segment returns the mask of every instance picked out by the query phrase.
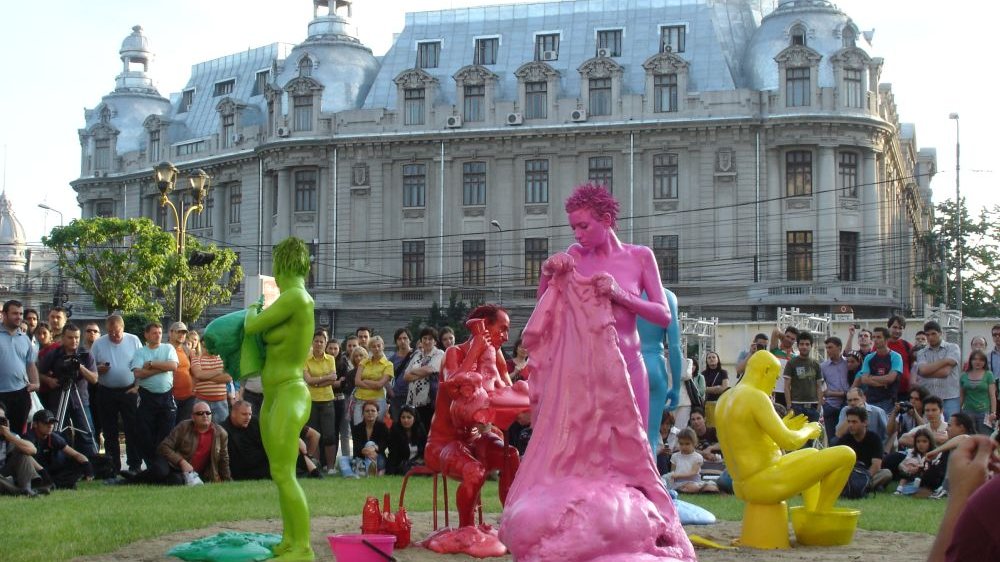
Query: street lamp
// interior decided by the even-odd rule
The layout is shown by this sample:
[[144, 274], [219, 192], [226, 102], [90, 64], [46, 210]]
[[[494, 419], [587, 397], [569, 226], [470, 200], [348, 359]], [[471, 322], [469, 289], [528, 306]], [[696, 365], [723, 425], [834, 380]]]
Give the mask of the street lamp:
[[502, 290], [501, 286], [502, 282], [502, 269], [503, 265], [502, 258], [502, 229], [501, 225], [497, 220], [493, 219], [490, 223], [498, 232], [499, 239], [498, 248], [498, 271], [497, 284], [498, 304], [502, 305]]
[[962, 213], [960, 189], [960, 144], [959, 113], [950, 113], [949, 118], [955, 121], [956, 131], [956, 153], [955, 176], [956, 204], [956, 243], [957, 247], [956, 251], [957, 255], [956, 264], [956, 309], [959, 315], [960, 328], [959, 333], [959, 346], [961, 347], [963, 343], [963, 332], [961, 328], [964, 324], [963, 313], [963, 291], [962, 282], [963, 250], [964, 242], [962, 238]]
[[38, 207], [47, 211], [51, 211], [57, 213], [60, 217], [60, 226], [64, 226], [64, 217], [62, 212], [58, 210], [43, 203], [39, 203]]
[[[161, 207], [167, 206], [172, 210], [176, 226], [176, 251], [179, 259], [184, 259], [186, 228], [187, 222], [192, 212], [201, 213], [204, 208], [204, 202], [210, 187], [210, 177], [203, 169], [198, 169], [187, 176], [192, 194], [194, 205], [185, 209], [183, 197], [179, 198], [180, 210], [169, 198], [170, 193], [174, 191], [179, 174], [178, 169], [169, 162], [163, 161], [154, 168], [154, 177], [160, 193], [160, 203]], [[182, 321], [183, 290], [183, 280], [178, 278], [176, 290], [176, 321]]]

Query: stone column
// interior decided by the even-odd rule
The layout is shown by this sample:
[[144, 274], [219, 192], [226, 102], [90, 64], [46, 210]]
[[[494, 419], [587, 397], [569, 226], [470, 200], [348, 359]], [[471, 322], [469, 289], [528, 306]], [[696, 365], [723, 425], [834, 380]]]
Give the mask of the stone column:
[[835, 281], [838, 275], [839, 247], [839, 234], [837, 226], [838, 205], [836, 188], [837, 184], [835, 157], [835, 150], [833, 146], [819, 146], [819, 164], [814, 183], [814, 192], [818, 190], [818, 195], [815, 200], [817, 217], [816, 247], [817, 264], [815, 281]]
[[228, 201], [231, 185], [221, 185], [212, 189], [213, 206], [212, 211], [212, 238], [220, 244], [228, 239], [227, 217], [226, 212], [228, 208]]
[[277, 222], [274, 240], [275, 243], [279, 242], [290, 236], [290, 230], [293, 212], [293, 198], [291, 182], [291, 172], [288, 168], [284, 168], [277, 171], [277, 188], [278, 192], [277, 201]]
[[762, 204], [761, 220], [762, 222], [761, 235], [763, 239], [760, 244], [761, 251], [759, 259], [762, 281], [778, 282], [784, 279], [782, 275], [786, 244], [783, 227], [784, 205], [780, 159], [781, 153], [778, 149], [767, 149], [766, 154], [766, 188], [764, 197], [766, 202]]
[[858, 276], [859, 280], [867, 282], [877, 282], [881, 277], [881, 253], [878, 249], [880, 245], [878, 240], [880, 230], [879, 225], [878, 180], [876, 170], [876, 152], [868, 150], [864, 153], [863, 158], [862, 176], [860, 180], [862, 215], [862, 231], [859, 246], [861, 269]]

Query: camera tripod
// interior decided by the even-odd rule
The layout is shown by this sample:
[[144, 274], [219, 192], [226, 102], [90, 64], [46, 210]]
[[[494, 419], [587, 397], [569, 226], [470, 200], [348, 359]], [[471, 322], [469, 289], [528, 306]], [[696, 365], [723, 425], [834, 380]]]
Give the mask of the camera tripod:
[[[62, 432], [67, 428], [73, 435], [74, 446], [77, 433], [78, 434], [89, 436], [96, 450], [97, 442], [90, 422], [83, 408], [83, 403], [79, 390], [75, 384], [63, 385], [60, 394], [59, 404], [56, 415], [56, 425], [53, 431]], [[75, 398], [81, 409], [81, 415], [84, 428], [78, 428], [74, 426], [71, 419], [67, 422], [72, 398]]]

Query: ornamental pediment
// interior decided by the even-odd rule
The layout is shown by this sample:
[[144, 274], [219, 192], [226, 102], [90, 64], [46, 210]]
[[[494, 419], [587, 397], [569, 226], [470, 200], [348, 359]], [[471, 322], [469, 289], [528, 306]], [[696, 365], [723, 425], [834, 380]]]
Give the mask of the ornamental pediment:
[[817, 65], [822, 58], [822, 55], [816, 51], [803, 45], [792, 45], [779, 53], [774, 59], [777, 63], [795, 67], [813, 66]]
[[689, 63], [678, 55], [672, 52], [665, 52], [654, 55], [645, 61], [642, 66], [648, 72], [654, 74], [668, 74], [685, 72], [689, 67]]
[[584, 78], [607, 78], [619, 75], [623, 73], [623, 67], [613, 60], [606, 57], [595, 57], [584, 62], [578, 69], [578, 70]]
[[89, 128], [88, 133], [92, 136], [101, 138], [105, 138], [118, 135], [121, 131], [107, 123], [97, 123]]
[[867, 66], [872, 60], [870, 56], [860, 48], [853, 47], [849, 47], [836, 52], [830, 57], [832, 63], [845, 66], [856, 67]]
[[514, 73], [517, 78], [525, 82], [544, 82], [550, 79], [560, 77], [560, 72], [547, 63], [542, 61], [533, 61], [524, 64], [517, 69]]
[[480, 65], [468, 65], [457, 71], [452, 77], [457, 83], [467, 85], [484, 85], [489, 82], [494, 82], [498, 79], [497, 75], [488, 69]]
[[247, 105], [227, 96], [218, 103], [216, 107], [216, 111], [223, 115], [231, 115], [244, 108]]
[[162, 116], [160, 115], [149, 115], [143, 122], [143, 126], [147, 131], [159, 130], [169, 125], [170, 121]]
[[406, 70], [401, 73], [393, 80], [396, 85], [400, 87], [409, 89], [422, 88], [432, 84], [438, 83], [438, 80], [422, 69], [416, 68]]
[[292, 79], [285, 85], [284, 90], [293, 95], [308, 95], [316, 91], [323, 89], [323, 85], [311, 77], [300, 76]]

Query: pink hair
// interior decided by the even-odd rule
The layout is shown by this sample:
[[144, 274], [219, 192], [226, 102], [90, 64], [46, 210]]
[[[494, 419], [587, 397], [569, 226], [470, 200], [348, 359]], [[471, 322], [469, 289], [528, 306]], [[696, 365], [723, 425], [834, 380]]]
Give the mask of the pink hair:
[[610, 215], [611, 229], [617, 229], [616, 221], [620, 207], [619, 203], [608, 190], [606, 186], [589, 182], [577, 186], [564, 205], [567, 213], [582, 209], [589, 209], [596, 219], [601, 219], [605, 213]]

